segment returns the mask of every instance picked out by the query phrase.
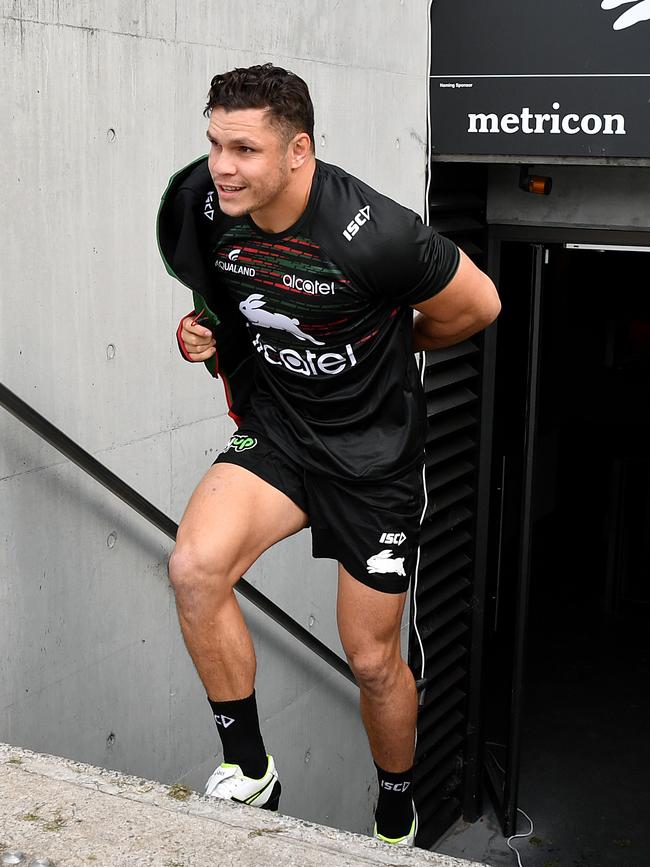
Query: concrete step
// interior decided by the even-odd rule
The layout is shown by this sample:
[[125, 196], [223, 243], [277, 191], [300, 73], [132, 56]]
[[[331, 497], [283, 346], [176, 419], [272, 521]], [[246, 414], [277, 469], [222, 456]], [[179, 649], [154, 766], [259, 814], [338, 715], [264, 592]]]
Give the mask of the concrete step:
[[435, 865], [439, 867], [486, 867], [484, 865], [418, 849], [398, 849], [360, 835], [340, 831], [293, 818], [204, 797], [179, 786], [169, 786], [53, 756], [35, 753], [0, 743], [0, 864], [8, 860], [8, 853], [17, 850], [25, 853], [25, 867], [33, 860], [44, 857], [57, 867], [174, 867], [267, 867], [356, 867], [360, 865]]

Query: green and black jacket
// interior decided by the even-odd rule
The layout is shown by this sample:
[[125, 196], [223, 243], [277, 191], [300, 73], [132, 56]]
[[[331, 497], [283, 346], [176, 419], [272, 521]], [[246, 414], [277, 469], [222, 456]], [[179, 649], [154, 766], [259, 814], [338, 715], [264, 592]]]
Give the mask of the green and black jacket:
[[[195, 315], [203, 325], [213, 331], [218, 352], [204, 363], [212, 377], [220, 377], [223, 382], [230, 415], [238, 424], [249, 402], [253, 381], [253, 350], [242, 317], [226, 293], [218, 291], [214, 273], [209, 261], [211, 221], [205, 219], [205, 200], [213, 192], [216, 207], [216, 193], [208, 170], [206, 157], [201, 157], [173, 175], [162, 197], [157, 220], [158, 246], [167, 271], [192, 291], [194, 309], [187, 315]], [[181, 323], [176, 331], [179, 349], [184, 358], [189, 361], [186, 349], [180, 339]]]

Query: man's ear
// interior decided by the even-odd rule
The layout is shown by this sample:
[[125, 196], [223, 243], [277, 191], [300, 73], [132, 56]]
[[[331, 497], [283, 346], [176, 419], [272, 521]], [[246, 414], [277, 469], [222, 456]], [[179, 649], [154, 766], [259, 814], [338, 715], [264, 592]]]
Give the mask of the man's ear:
[[292, 169], [298, 169], [306, 162], [311, 155], [312, 151], [311, 144], [311, 139], [307, 133], [302, 132], [293, 137], [289, 145], [290, 159], [290, 165]]

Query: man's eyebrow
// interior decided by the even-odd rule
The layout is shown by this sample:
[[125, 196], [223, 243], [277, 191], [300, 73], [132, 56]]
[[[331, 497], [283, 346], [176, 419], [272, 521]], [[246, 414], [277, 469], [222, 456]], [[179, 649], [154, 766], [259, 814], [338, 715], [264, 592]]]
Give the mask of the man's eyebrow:
[[[254, 139], [242, 138], [238, 138], [230, 141], [229, 144], [231, 145], [238, 146], [257, 147], [258, 143]], [[209, 141], [216, 143], [218, 143], [217, 139], [212, 136], [209, 131], [206, 131], [206, 135]]]

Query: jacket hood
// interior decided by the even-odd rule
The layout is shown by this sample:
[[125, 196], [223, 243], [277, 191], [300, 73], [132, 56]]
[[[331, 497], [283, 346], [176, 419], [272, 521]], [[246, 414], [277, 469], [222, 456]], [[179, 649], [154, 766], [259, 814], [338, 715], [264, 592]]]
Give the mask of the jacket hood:
[[193, 291], [209, 297], [214, 290], [214, 278], [211, 279], [207, 268], [206, 251], [202, 249], [201, 240], [208, 240], [208, 236], [199, 219], [203, 211], [202, 205], [211, 192], [215, 198], [216, 194], [207, 166], [207, 157], [201, 157], [178, 171], [172, 176], [162, 197], [157, 219], [157, 233], [159, 250], [168, 273]]
[[191, 290], [195, 312], [203, 325], [212, 331], [216, 340], [217, 354], [204, 363], [210, 373], [223, 379], [231, 416], [237, 419], [243, 415], [251, 393], [253, 376], [253, 349], [242, 316], [225, 292], [221, 291], [210, 261], [214, 220], [218, 207], [217, 195], [207, 166], [207, 157], [203, 156], [183, 168], [172, 176], [162, 197], [157, 219], [157, 237], [159, 250], [168, 273]]

